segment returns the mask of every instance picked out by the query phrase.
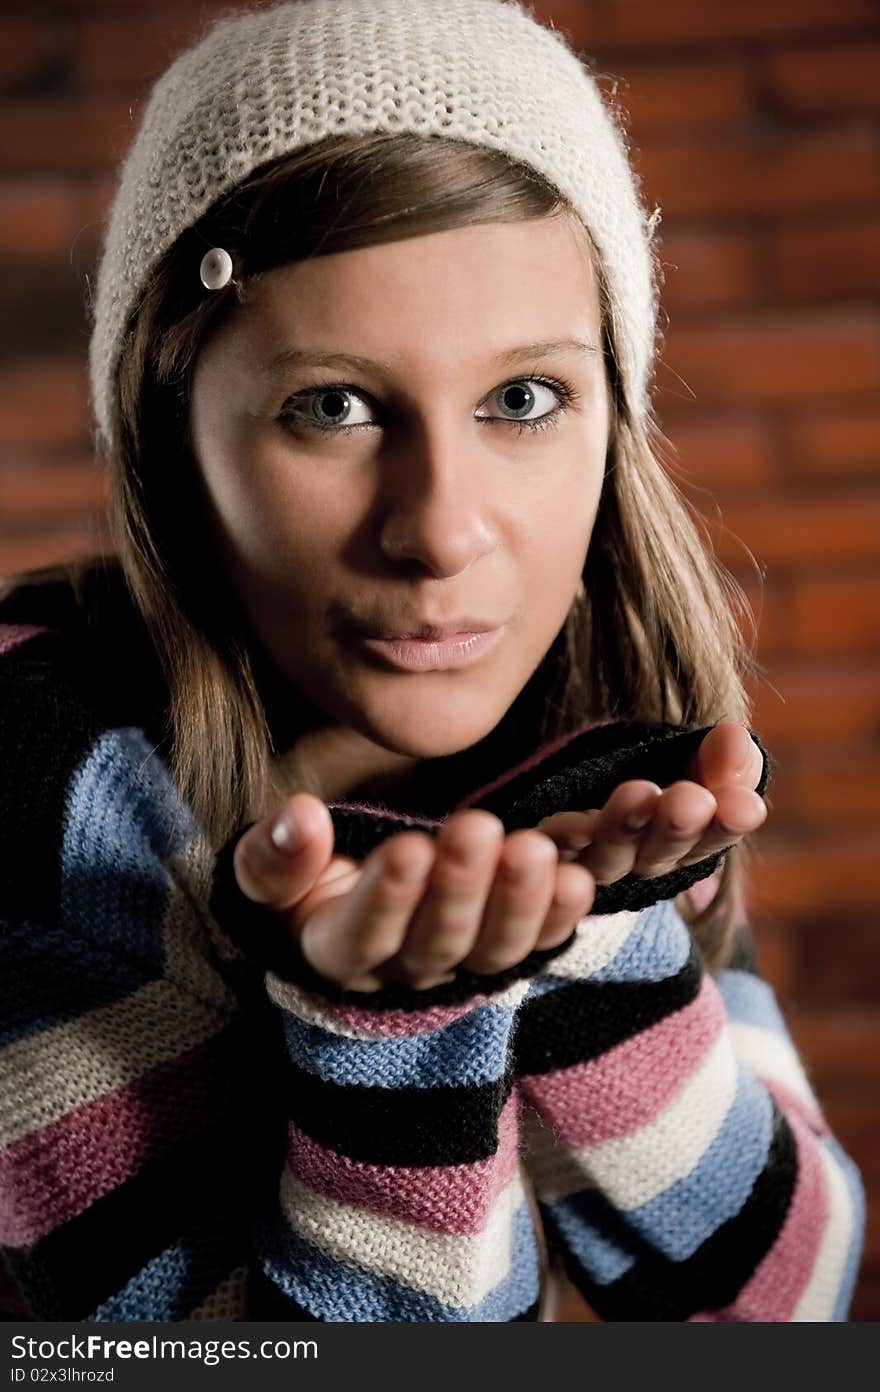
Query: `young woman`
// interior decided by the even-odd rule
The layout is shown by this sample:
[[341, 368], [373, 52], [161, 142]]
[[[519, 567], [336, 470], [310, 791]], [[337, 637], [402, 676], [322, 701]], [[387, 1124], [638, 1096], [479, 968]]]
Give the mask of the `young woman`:
[[650, 393], [656, 317], [657, 262], [618, 120], [567, 43], [515, 2], [304, 0], [223, 20], [159, 79], [119, 178], [95, 296], [90, 372], [99, 440], [111, 462], [118, 557], [19, 578], [0, 604], [5, 854], [0, 892], [9, 985], [3, 1018], [0, 1178], [9, 1315], [37, 1319], [525, 1320], [541, 1317], [548, 1246], [603, 1319], [844, 1320], [861, 1250], [864, 1200], [858, 1173], [829, 1130], [748, 943], [740, 841], [764, 821], [768, 758], [747, 724], [746, 654], [724, 576], [659, 462]]

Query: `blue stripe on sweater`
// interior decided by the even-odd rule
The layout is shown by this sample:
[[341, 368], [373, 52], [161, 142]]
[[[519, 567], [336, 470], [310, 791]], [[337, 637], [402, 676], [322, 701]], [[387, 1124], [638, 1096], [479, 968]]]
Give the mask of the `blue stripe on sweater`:
[[139, 970], [141, 982], [160, 976], [164, 969], [162, 921], [170, 886], [165, 860], [188, 843], [198, 832], [190, 811], [179, 798], [165, 766], [140, 729], [111, 730], [97, 741], [71, 782], [61, 857], [61, 905], [63, 929], [73, 938], [82, 936], [96, 942], [111, 955], [125, 958]]
[[730, 1020], [766, 1028], [786, 1039], [789, 1035], [773, 991], [766, 981], [752, 973], [735, 969], [725, 969], [718, 974], [716, 981]]
[[771, 1098], [764, 1087], [746, 1069], [739, 1067], [735, 1098], [717, 1134], [693, 1170], [654, 1198], [624, 1213], [614, 1209], [599, 1191], [590, 1188], [543, 1207], [552, 1226], [560, 1229], [565, 1241], [595, 1281], [607, 1285], [625, 1273], [641, 1253], [654, 1249], [679, 1262], [693, 1254], [723, 1223], [741, 1211], [765, 1165], [772, 1139], [773, 1114]]
[[549, 1233], [556, 1238], [556, 1243], [569, 1251], [583, 1269], [598, 1284], [607, 1285], [622, 1277], [646, 1250], [635, 1233], [628, 1229], [619, 1213], [611, 1206], [600, 1191], [588, 1189], [549, 1205], [543, 1202], [539, 1205]]
[[514, 1009], [489, 1005], [478, 1007], [430, 1034], [366, 1041], [333, 1034], [304, 1022], [287, 1010], [283, 1012], [284, 1032], [291, 1058], [301, 1067], [334, 1084], [393, 1089], [403, 1087], [426, 1088], [494, 1082], [506, 1071], [509, 1036], [515, 1016]]
[[526, 1310], [538, 1298], [540, 1273], [537, 1249], [529, 1206], [523, 1201], [516, 1210], [512, 1224], [510, 1269], [504, 1279], [477, 1304], [466, 1308], [445, 1303], [427, 1293], [401, 1284], [392, 1277], [364, 1270], [329, 1256], [291, 1230], [280, 1213], [261, 1223], [258, 1244], [261, 1262], [269, 1278], [286, 1294], [318, 1318], [327, 1322], [508, 1322]]
[[648, 907], [639, 914], [636, 925], [613, 958], [590, 979], [598, 981], [651, 982], [666, 980], [681, 971], [688, 959], [691, 948], [691, 938], [688, 928], [672, 901], [661, 901]]
[[650, 1200], [627, 1213], [628, 1220], [655, 1247], [671, 1260], [680, 1261], [689, 1257], [725, 1222], [738, 1214], [748, 1199], [767, 1161], [773, 1134], [773, 1105], [767, 1089], [743, 1065], [738, 1065], [735, 1097], [720, 1128], [695, 1167], [686, 1175]]
[[[60, 925], [29, 923], [3, 924], [0, 951], [0, 1045], [52, 1028], [124, 997], [163, 971], [161, 925], [169, 885], [163, 859], [187, 843], [196, 830], [190, 814], [177, 796], [164, 765], [139, 730], [128, 729], [109, 732], [97, 740], [71, 781], [61, 847]], [[169, 840], [175, 811], [180, 819], [176, 834]]]
[[0, 929], [0, 1045], [58, 1026], [91, 1010], [111, 1003], [135, 990], [142, 982], [144, 972], [127, 961], [98, 949], [86, 939], [62, 929], [26, 921], [2, 922]]
[[161, 1252], [86, 1318], [90, 1322], [120, 1322], [141, 1321], [174, 1322], [185, 1320], [237, 1266], [244, 1264], [248, 1255], [248, 1230], [238, 1217], [225, 1211], [208, 1219], [175, 1244]]
[[[674, 976], [684, 968], [691, 950], [690, 934], [673, 901], [662, 901], [640, 912], [631, 930], [612, 959], [595, 972], [578, 979], [594, 982], [658, 982]], [[571, 985], [573, 977], [554, 976], [552, 959], [543, 973], [530, 982], [526, 999], [531, 1001], [544, 994]], [[578, 932], [588, 934], [592, 931], [589, 917]]]

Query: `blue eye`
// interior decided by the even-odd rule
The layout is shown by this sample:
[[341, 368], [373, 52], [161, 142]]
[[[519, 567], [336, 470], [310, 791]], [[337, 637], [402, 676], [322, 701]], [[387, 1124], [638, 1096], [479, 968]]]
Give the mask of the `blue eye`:
[[[304, 391], [288, 399], [279, 417], [285, 428], [297, 433], [304, 432], [347, 435], [361, 430], [376, 428], [370, 421], [344, 423], [352, 413], [347, 397], [366, 401], [370, 399], [362, 389], [347, 384], [327, 383]], [[518, 433], [556, 428], [564, 412], [579, 399], [579, 395], [570, 384], [557, 380], [528, 376], [511, 380], [493, 392], [492, 396], [513, 396], [513, 402], [508, 402], [508, 409], [523, 412], [534, 409], [535, 399], [532, 383], [553, 392], [557, 399], [557, 405], [542, 415], [532, 418], [474, 417], [487, 424], [504, 424], [514, 427]], [[291, 407], [292, 403], [310, 403], [319, 410], [319, 417], [301, 409]]]

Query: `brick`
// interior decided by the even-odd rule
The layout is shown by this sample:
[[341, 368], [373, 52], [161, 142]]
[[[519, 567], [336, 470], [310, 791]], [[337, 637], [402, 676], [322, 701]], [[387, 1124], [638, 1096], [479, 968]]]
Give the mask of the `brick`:
[[827, 0], [741, 0], [735, 5], [707, 5], [704, 0], [667, 0], [660, 6], [653, 0], [606, 0], [604, 4], [585, 5], [583, 0], [537, 0], [536, 13], [545, 20], [552, 20], [557, 29], [568, 31], [581, 48], [620, 46], [682, 47], [722, 41], [791, 36], [857, 30], [876, 23], [876, 8], [871, 0], [840, 0], [832, 7]]
[[880, 1100], [875, 1096], [860, 1098], [840, 1098], [830, 1097], [824, 1109], [826, 1117], [834, 1133], [846, 1150], [856, 1156], [864, 1178], [875, 1189], [880, 1188], [880, 1150], [875, 1141], [880, 1132]]
[[0, 278], [0, 322], [16, 326], [14, 340], [10, 337], [0, 339], [0, 369], [5, 370], [8, 363], [18, 364], [31, 358], [76, 356], [82, 353], [88, 330], [86, 309], [87, 287], [83, 278], [71, 265], [72, 249], [42, 266], [19, 266], [16, 274]]
[[33, 526], [43, 521], [74, 518], [78, 514], [97, 513], [105, 507], [108, 494], [108, 480], [106, 472], [91, 459], [76, 459], [61, 463], [44, 462], [0, 470], [0, 517], [5, 528], [21, 525]]
[[86, 368], [83, 364], [64, 360], [47, 360], [9, 368], [0, 377], [0, 448], [19, 449], [80, 445], [87, 440], [89, 429], [89, 412]]
[[692, 131], [698, 128], [725, 124], [746, 118], [752, 104], [750, 76], [742, 59], [722, 56], [713, 56], [684, 62], [629, 62], [613, 96], [624, 109], [627, 126], [637, 139], [646, 133], [681, 128]]
[[791, 585], [792, 645], [804, 654], [843, 654], [849, 652], [880, 650], [880, 574], [854, 575], [831, 577], [803, 574], [794, 578]]
[[[759, 660], [778, 657], [789, 652], [788, 629], [788, 602], [787, 583], [765, 581], [760, 585], [753, 571], [747, 571], [734, 577], [744, 591], [757, 627], [757, 645]], [[752, 643], [752, 629], [748, 618], [739, 615], [740, 628], [748, 645]]]
[[822, 1097], [826, 1094], [839, 1100], [846, 1096], [864, 1096], [866, 1088], [876, 1090], [880, 1082], [880, 1016], [875, 1008], [861, 1004], [831, 1009], [816, 1005], [804, 1009], [788, 1004], [787, 1023], [797, 1048], [809, 1069], [812, 1081]]
[[872, 1260], [867, 1258], [863, 1261], [854, 1292], [848, 1322], [877, 1322], [880, 1318], [880, 1255]]
[[805, 746], [784, 759], [784, 771], [778, 773], [772, 786], [774, 825], [812, 829], [843, 828], [855, 825], [880, 824], [880, 752], [874, 744], [856, 745], [851, 749], [843, 749]]
[[880, 212], [811, 224], [769, 229], [767, 237], [767, 249], [769, 272], [773, 290], [778, 297], [820, 300], [880, 293]]
[[95, 171], [116, 165], [127, 149], [138, 124], [140, 112], [128, 95], [101, 94], [76, 101], [55, 101], [51, 103], [23, 102], [0, 105], [0, 174]]
[[814, 213], [860, 208], [880, 195], [880, 133], [873, 122], [849, 121], [829, 129], [799, 131], [781, 126], [762, 126], [725, 134], [704, 131], [698, 140], [687, 134], [646, 136], [634, 152], [634, 161], [643, 181], [645, 198], [651, 207], [658, 202], [668, 223], [676, 219], [734, 219], [740, 221], [769, 214]]
[[854, 403], [846, 408], [814, 411], [800, 411], [785, 424], [787, 450], [794, 476], [811, 479], [828, 477], [838, 481], [847, 477], [875, 476], [880, 462], [880, 406]]
[[789, 48], [761, 55], [758, 63], [762, 93], [775, 110], [789, 115], [808, 116], [857, 112], [880, 113], [880, 42], [875, 36], [873, 40], [865, 37], [847, 42]]
[[831, 902], [820, 920], [810, 920], [800, 925], [797, 933], [800, 968], [797, 986], [799, 999], [805, 1002], [815, 1000], [827, 1003], [873, 1001], [880, 1007], [880, 957], [877, 952], [877, 933], [876, 916], [873, 910], [861, 918], [850, 910], [844, 914], [836, 912]]
[[798, 921], [801, 932], [805, 923], [835, 924], [838, 941], [847, 934], [847, 915], [875, 915], [877, 843], [876, 830], [853, 828], [811, 836], [787, 836], [783, 841], [778, 834], [771, 835], [769, 820], [760, 837], [760, 854], [750, 869], [750, 892], [755, 908], [778, 921]]
[[880, 496], [866, 491], [842, 496], [825, 491], [818, 496], [768, 496], [762, 500], [726, 499], [722, 508], [722, 531], [710, 511], [701, 506], [711, 538], [722, 561], [732, 567], [742, 567], [746, 559], [742, 546], [750, 548], [759, 564], [797, 570], [806, 565], [874, 559], [880, 555]]
[[812, 739], [829, 744], [870, 743], [875, 741], [880, 724], [880, 666], [875, 662], [853, 660], [847, 663], [825, 660], [821, 666], [801, 662], [777, 661], [760, 683], [749, 683], [749, 690], [753, 700], [753, 726], [766, 740], [768, 747], [792, 747]]
[[706, 324], [679, 324], [670, 329], [657, 378], [663, 411], [685, 400], [679, 376], [701, 407], [811, 403], [822, 398], [868, 395], [880, 392], [880, 314], [856, 307], [851, 310], [792, 311], [718, 319]]
[[662, 294], [663, 307], [674, 315], [691, 311], [726, 310], [754, 305], [763, 295], [758, 241], [752, 233], [742, 230], [733, 231], [675, 228], [662, 236], [661, 258], [665, 279]]
[[8, 15], [0, 19], [0, 94], [22, 94], [49, 88], [65, 80], [67, 66], [67, 40], [66, 25], [33, 18], [18, 18]]
[[123, 87], [130, 92], [153, 82], [180, 52], [196, 41], [201, 31], [211, 18], [211, 7], [189, 8], [183, 6], [171, 11], [167, 10], [156, 13], [132, 11], [123, 17], [108, 13], [87, 13], [78, 27], [73, 60], [77, 76], [84, 89], [98, 91], [105, 88]]
[[669, 461], [671, 475], [679, 485], [732, 491], [766, 487], [774, 478], [774, 445], [768, 424], [758, 415], [707, 413], [699, 420], [676, 418], [667, 435], [675, 449], [664, 456], [664, 462]]
[[31, 570], [64, 563], [96, 554], [112, 554], [111, 540], [104, 530], [90, 520], [67, 526], [61, 530], [46, 531], [24, 536], [8, 538], [0, 534], [0, 579], [15, 576]]
[[34, 179], [11, 181], [0, 184], [0, 258], [10, 265], [28, 265], [57, 259], [72, 238], [76, 219], [77, 194], [73, 183], [66, 180], [39, 177]]

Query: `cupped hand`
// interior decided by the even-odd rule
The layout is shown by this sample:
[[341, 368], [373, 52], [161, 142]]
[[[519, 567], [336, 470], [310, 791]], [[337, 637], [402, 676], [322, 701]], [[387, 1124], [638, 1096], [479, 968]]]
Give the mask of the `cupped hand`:
[[[594, 903], [595, 878], [585, 865], [561, 864], [556, 843], [539, 829], [522, 829], [507, 834], [499, 817], [481, 808], [452, 813], [436, 838], [412, 829], [389, 837], [362, 862], [333, 854], [333, 826], [328, 807], [312, 794], [297, 793], [240, 837], [232, 858], [238, 885], [248, 897], [277, 911], [280, 929], [310, 966], [322, 976], [351, 990], [373, 991], [393, 983], [422, 989], [452, 980], [457, 966], [492, 975], [518, 963], [533, 951], [562, 944]], [[272, 841], [272, 827], [289, 813], [295, 818], [301, 840], [286, 851]]]
[[763, 769], [763, 756], [744, 725], [724, 720], [710, 730], [686, 768], [689, 777], [663, 789], [648, 780], [630, 780], [619, 784], [601, 809], [564, 812], [542, 819], [537, 826], [556, 843], [562, 863], [576, 863], [591, 870], [598, 884], [610, 883], [631, 872], [639, 878], [652, 878], [695, 863], [720, 850], [731, 847], [766, 821], [767, 805], [755, 791]]

